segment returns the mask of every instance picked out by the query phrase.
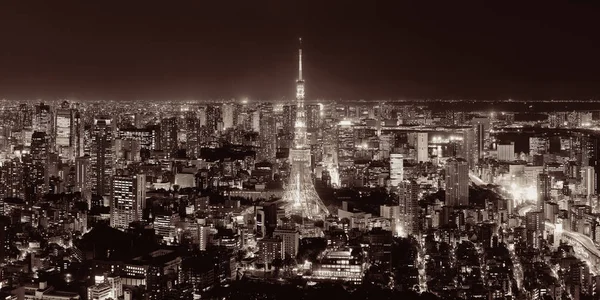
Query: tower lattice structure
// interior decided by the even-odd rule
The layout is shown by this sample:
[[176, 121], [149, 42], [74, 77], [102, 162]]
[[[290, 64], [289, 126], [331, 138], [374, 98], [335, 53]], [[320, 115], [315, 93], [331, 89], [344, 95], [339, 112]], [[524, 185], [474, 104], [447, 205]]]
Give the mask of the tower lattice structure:
[[304, 81], [302, 77], [302, 50], [300, 46], [299, 53], [299, 75], [296, 84], [296, 99], [297, 105], [296, 114], [296, 118], [294, 126], [294, 139], [293, 148], [291, 148], [289, 158], [291, 166], [291, 170], [288, 184], [286, 187], [283, 199], [286, 204], [286, 214], [291, 215], [298, 215], [312, 219], [323, 219], [329, 214], [328, 210], [321, 200], [316, 191], [313, 183], [311, 163], [311, 153], [310, 148], [307, 143], [306, 124], [306, 113], [304, 105], [305, 90], [304, 89]]

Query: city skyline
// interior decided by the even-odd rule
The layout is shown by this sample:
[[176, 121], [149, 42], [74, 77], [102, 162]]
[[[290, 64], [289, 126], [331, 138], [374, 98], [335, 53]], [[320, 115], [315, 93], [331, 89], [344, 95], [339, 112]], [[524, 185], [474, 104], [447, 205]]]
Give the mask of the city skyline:
[[[247, 98], [265, 100], [293, 99], [293, 50], [297, 37], [304, 37], [306, 52], [306, 80], [311, 83], [306, 96], [312, 99], [422, 99], [426, 98], [539, 99], [596, 99], [600, 94], [596, 85], [600, 78], [595, 71], [600, 65], [592, 17], [596, 8], [595, 4], [546, 5], [523, 4], [518, 9], [476, 3], [424, 5], [415, 3], [378, 2], [362, 6], [336, 1], [318, 5], [314, 2], [291, 2], [237, 3], [233, 6], [197, 4], [185, 1], [171, 7], [143, 2], [98, 5], [68, 1], [49, 4], [34, 1], [25, 3], [6, 3], [0, 14], [1, 26], [12, 30], [3, 32], [3, 47], [0, 53], [0, 99], [64, 99], [166, 100]], [[534, 14], [543, 8], [544, 14]]]

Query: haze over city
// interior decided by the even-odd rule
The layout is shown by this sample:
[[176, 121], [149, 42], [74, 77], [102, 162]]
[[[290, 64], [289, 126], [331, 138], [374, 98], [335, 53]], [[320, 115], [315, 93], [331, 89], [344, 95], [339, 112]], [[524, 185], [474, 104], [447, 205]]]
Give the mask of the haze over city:
[[1, 4], [0, 15], [2, 46], [0, 53], [0, 97], [10, 99], [64, 99], [165, 100], [250, 98], [263, 100], [294, 99], [290, 84], [295, 75], [294, 66], [289, 64], [295, 46], [291, 41], [304, 36], [307, 54], [305, 79], [312, 84], [306, 95], [311, 99], [350, 99], [355, 100], [451, 98], [496, 99], [588, 99], [598, 97], [599, 44], [595, 24], [597, 4], [592, 1], [566, 5], [555, 3], [483, 3], [479, 1], [424, 3], [417, 1], [374, 1], [357, 3], [345, 1], [236, 1], [232, 3], [185, 1], [167, 4], [156, 1], [101, 2], [73, 1], [10, 1]]

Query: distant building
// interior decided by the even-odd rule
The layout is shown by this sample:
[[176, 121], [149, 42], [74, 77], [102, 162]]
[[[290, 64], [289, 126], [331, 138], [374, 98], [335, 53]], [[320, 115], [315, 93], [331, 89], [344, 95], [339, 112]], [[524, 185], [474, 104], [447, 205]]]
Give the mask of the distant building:
[[498, 160], [501, 161], [514, 161], [515, 159], [515, 147], [514, 142], [510, 142], [512, 143], [504, 144], [498, 144], [497, 146]]
[[364, 274], [364, 266], [361, 260], [353, 256], [351, 250], [341, 250], [337, 251], [327, 251], [319, 262], [312, 264], [312, 275], [304, 275], [303, 278], [313, 281], [329, 281], [348, 282], [356, 284], [361, 284]]
[[274, 238], [282, 239], [283, 245], [282, 244], [284, 255], [289, 255], [292, 257], [296, 257], [299, 248], [300, 234], [296, 229], [292, 229], [276, 228], [273, 234]]
[[146, 176], [143, 174], [138, 174], [134, 175], [118, 175], [113, 178], [113, 191], [110, 208], [111, 210], [111, 225], [112, 227], [125, 229], [128, 228], [130, 223], [142, 220], [142, 214], [146, 199]]
[[259, 256], [258, 257], [258, 263], [267, 265], [271, 265], [275, 259], [284, 259], [283, 240], [279, 239], [264, 238], [258, 241]]
[[398, 154], [392, 153], [394, 154], [390, 154], [390, 183], [391, 187], [396, 187], [403, 181], [404, 177], [404, 155], [402, 154]]
[[468, 164], [464, 159], [458, 158], [459, 159], [454, 158], [447, 161], [445, 172], [445, 183], [446, 187], [445, 194], [445, 205], [453, 207], [458, 206], [467, 206], [469, 203], [469, 175]]

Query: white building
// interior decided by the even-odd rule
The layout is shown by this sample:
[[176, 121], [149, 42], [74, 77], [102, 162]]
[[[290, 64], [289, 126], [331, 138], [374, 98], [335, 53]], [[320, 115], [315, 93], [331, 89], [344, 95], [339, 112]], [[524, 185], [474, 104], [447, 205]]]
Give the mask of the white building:
[[514, 161], [515, 159], [515, 155], [514, 142], [512, 142], [508, 144], [498, 144], [497, 146], [498, 160], [501, 161]]
[[426, 132], [420, 132], [418, 133], [417, 134], [417, 141], [416, 145], [417, 155], [417, 162], [427, 162], [429, 161], [428, 148], [428, 133]]
[[395, 154], [390, 154], [390, 184], [392, 187], [396, 187], [400, 184], [399, 183], [403, 181], [403, 172], [404, 174], [403, 165], [404, 158], [403, 154], [399, 154], [393, 153]]

